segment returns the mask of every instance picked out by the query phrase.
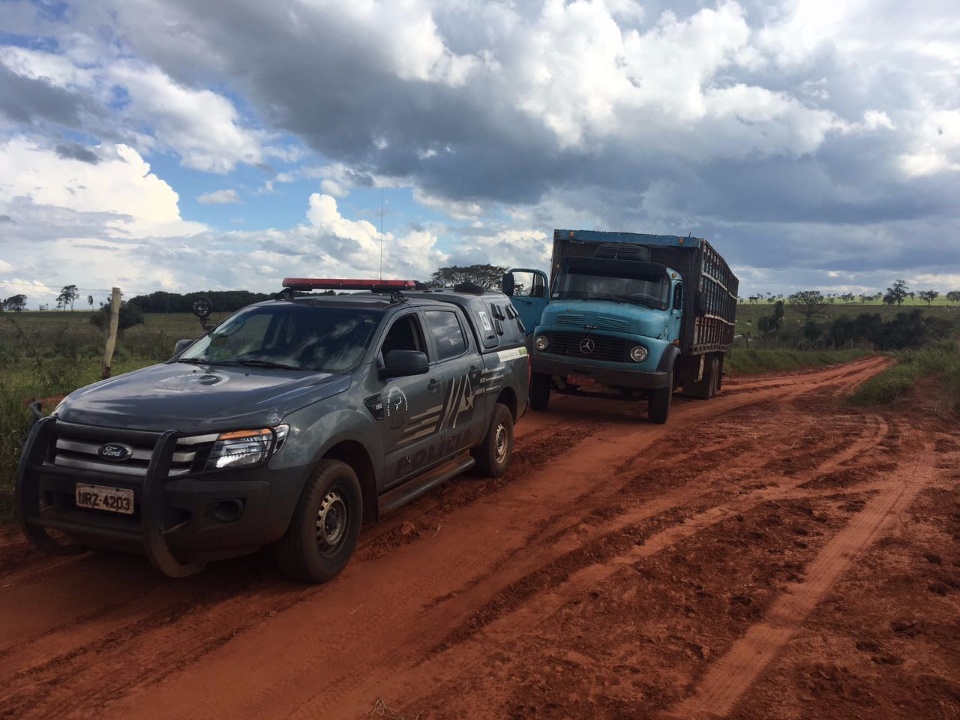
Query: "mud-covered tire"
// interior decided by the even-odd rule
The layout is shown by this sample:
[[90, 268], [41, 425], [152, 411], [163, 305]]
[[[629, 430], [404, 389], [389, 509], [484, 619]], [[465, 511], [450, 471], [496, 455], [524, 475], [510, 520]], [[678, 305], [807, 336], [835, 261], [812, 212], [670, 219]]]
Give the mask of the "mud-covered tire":
[[495, 407], [487, 432], [481, 444], [470, 451], [476, 462], [477, 473], [487, 477], [500, 477], [506, 472], [512, 455], [514, 440], [514, 431], [512, 414], [505, 405], [498, 403]]
[[322, 460], [303, 490], [286, 533], [274, 547], [276, 558], [281, 571], [290, 578], [310, 583], [324, 583], [334, 578], [346, 566], [356, 547], [362, 521], [362, 493], [357, 475], [348, 464], [335, 460]]
[[669, 373], [668, 380], [666, 387], [656, 390], [650, 391], [648, 402], [648, 419], [652, 422], [658, 424], [664, 424], [668, 420], [673, 392], [673, 369], [671, 368]]
[[551, 386], [550, 376], [542, 373], [532, 373], [530, 380], [530, 385], [529, 392], [531, 409], [542, 412], [548, 410], [550, 396]]

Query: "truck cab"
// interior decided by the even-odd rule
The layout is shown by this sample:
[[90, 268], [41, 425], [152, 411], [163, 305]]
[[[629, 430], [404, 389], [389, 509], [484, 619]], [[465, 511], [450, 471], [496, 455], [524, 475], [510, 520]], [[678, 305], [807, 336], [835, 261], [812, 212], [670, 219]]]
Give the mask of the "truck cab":
[[551, 393], [620, 398], [647, 398], [649, 419], [660, 424], [667, 421], [672, 393], [682, 386], [684, 394], [708, 400], [718, 390], [724, 355], [732, 343], [737, 281], [723, 260], [704, 239], [617, 232], [555, 230], [549, 298], [537, 298], [537, 282], [546, 282], [545, 274], [525, 269], [515, 269], [505, 275], [503, 286], [524, 322], [531, 356], [531, 409], [546, 411]]

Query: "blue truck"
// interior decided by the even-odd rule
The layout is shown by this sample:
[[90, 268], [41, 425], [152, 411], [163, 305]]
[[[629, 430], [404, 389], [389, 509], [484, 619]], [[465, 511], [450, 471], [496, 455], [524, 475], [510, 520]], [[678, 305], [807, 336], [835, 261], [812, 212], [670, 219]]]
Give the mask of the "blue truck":
[[659, 424], [667, 421], [674, 392], [702, 399], [712, 398], [721, 385], [725, 358], [733, 343], [738, 281], [721, 255], [703, 238], [664, 235], [555, 229], [549, 281], [545, 272], [520, 267], [504, 275], [503, 286], [526, 328], [531, 355], [530, 407], [541, 412], [547, 410], [551, 393], [612, 398], [647, 398], [649, 420]]

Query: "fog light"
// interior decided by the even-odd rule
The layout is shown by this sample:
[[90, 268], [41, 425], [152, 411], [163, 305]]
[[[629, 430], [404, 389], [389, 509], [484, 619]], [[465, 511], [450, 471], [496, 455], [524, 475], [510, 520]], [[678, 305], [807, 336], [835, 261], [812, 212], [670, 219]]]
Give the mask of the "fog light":
[[631, 348], [630, 353], [630, 358], [634, 361], [638, 363], [642, 363], [648, 356], [648, 351], [644, 346], [638, 345]]
[[548, 346], [549, 342], [546, 336], [540, 334], [535, 340], [534, 344], [537, 350], [541, 351], [545, 350]]

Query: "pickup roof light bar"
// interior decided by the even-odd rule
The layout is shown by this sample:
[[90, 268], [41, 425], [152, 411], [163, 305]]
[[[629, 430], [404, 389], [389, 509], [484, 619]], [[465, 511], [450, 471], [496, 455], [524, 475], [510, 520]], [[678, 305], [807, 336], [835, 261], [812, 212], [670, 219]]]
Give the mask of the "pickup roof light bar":
[[383, 280], [361, 279], [340, 279], [284, 278], [283, 287], [292, 290], [300, 291], [315, 290], [369, 290], [374, 292], [383, 291], [412, 290], [418, 288], [415, 280]]

